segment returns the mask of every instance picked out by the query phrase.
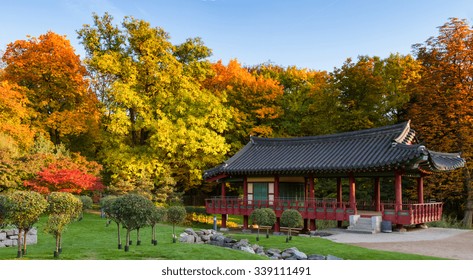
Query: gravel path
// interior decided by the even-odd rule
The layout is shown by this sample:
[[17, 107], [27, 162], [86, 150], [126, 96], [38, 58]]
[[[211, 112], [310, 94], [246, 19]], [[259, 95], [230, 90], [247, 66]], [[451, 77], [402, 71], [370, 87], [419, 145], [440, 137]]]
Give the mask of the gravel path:
[[468, 260], [473, 260], [473, 230], [450, 229], [442, 228], [430, 228], [426, 229], [410, 229], [406, 232], [379, 233], [377, 234], [353, 233], [343, 229], [335, 229], [325, 230], [323, 231], [333, 234], [324, 238], [340, 243], [345, 243], [367, 248], [380, 250], [402, 252], [453, 259]]

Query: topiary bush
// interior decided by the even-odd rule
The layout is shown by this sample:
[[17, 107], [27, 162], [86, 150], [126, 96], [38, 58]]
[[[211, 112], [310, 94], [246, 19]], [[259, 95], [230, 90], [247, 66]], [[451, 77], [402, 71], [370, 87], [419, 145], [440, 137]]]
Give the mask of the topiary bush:
[[[259, 241], [259, 236], [260, 226], [272, 226], [275, 224], [276, 220], [276, 215], [274, 211], [272, 209], [268, 208], [259, 208], [261, 209], [256, 209], [251, 213], [250, 218], [254, 224], [258, 225], [257, 231], [257, 235], [256, 240]], [[266, 229], [266, 237], [269, 238], [269, 229]]]
[[3, 228], [6, 224], [6, 203], [7, 199], [5, 196], [1, 195], [0, 196], [0, 228]]
[[[4, 203], [5, 218], [8, 222], [8, 223], [17, 227], [19, 231], [18, 238], [18, 248], [17, 257], [19, 258], [27, 253], [26, 242], [26, 236], [28, 232], [38, 220], [40, 216], [47, 208], [48, 204], [45, 198], [37, 192], [31, 191], [15, 191], [7, 194]], [[23, 242], [23, 248], [21, 247]]]
[[154, 208], [154, 204], [148, 199], [141, 195], [135, 194], [126, 194], [115, 199], [112, 204], [112, 212], [123, 227], [127, 230], [126, 237], [125, 247], [125, 251], [129, 251], [130, 239], [130, 231], [137, 229], [137, 244], [140, 245], [140, 240], [139, 229], [147, 225], [148, 225], [148, 219], [152, 214]]
[[113, 195], [109, 195], [102, 198], [101, 198], [100, 202], [101, 212], [102, 217], [106, 217], [107, 219], [107, 226], [109, 225], [111, 221], [115, 222], [117, 226], [117, 237], [118, 249], [122, 249], [120, 230], [120, 222], [119, 217], [118, 217], [116, 212], [116, 208], [114, 208], [114, 202], [118, 197]]
[[180, 223], [184, 221], [186, 217], [187, 213], [185, 208], [182, 206], [172, 206], [167, 209], [167, 221], [171, 223], [172, 223], [173, 229], [172, 235], [173, 237], [173, 243], [176, 243], [175, 226], [175, 225]]
[[92, 208], [93, 202], [92, 198], [88, 196], [84, 195], [80, 195], [82, 196], [79, 196], [80, 202], [81, 200], [83, 207], [82, 205], [82, 210], [87, 210]]
[[166, 220], [167, 212], [166, 208], [160, 207], [154, 207], [153, 211], [148, 220], [152, 228], [152, 238], [151, 242], [153, 245], [157, 245], [156, 234], [156, 230], [155, 230], [157, 222], [158, 223]]
[[[265, 224], [262, 225], [266, 226], [270, 226], [272, 227], [276, 222], [277, 218], [275, 213], [273, 209], [269, 208], [263, 208], [263, 212], [264, 210], [266, 212], [268, 217]], [[267, 229], [266, 232], [266, 238], [269, 238], [269, 229]]]
[[291, 241], [291, 229], [294, 228], [301, 227], [303, 224], [303, 220], [301, 215], [297, 210], [291, 209], [287, 209], [282, 212], [280, 220], [281, 220], [281, 225], [285, 226], [289, 228], [288, 233], [288, 235], [285, 242], [289, 242], [290, 239]]
[[59, 255], [62, 251], [62, 243], [61, 245], [62, 234], [68, 224], [69, 224], [76, 219], [82, 214], [83, 204], [79, 198], [69, 193], [61, 192], [53, 192], [48, 195], [48, 206], [47, 211], [49, 215], [45, 230], [56, 238], [56, 247], [54, 253], [54, 258], [59, 257]]

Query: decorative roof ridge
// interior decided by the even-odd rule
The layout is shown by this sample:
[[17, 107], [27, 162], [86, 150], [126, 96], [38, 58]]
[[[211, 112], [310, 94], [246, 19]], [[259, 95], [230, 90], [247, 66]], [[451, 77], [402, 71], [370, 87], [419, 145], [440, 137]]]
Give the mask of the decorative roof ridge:
[[398, 137], [393, 140], [394, 141], [398, 143], [405, 143], [406, 137], [408, 137], [408, 136], [411, 131], [410, 124], [410, 120], [406, 122], [405, 123], [404, 130], [402, 132]]
[[398, 137], [392, 140], [403, 139], [408, 135], [410, 129], [409, 121], [396, 124], [379, 127], [353, 131], [330, 134], [325, 135], [311, 136], [294, 137], [282, 138], [270, 138], [250, 136], [250, 143], [256, 144], [271, 143], [289, 143], [312, 142], [325, 142], [331, 140], [340, 140], [361, 138], [372, 135], [377, 136], [381, 134], [396, 133], [401, 133]]
[[461, 152], [454, 152], [450, 153], [444, 152], [440, 152], [429, 150], [427, 148], [428, 153], [431, 154], [441, 156], [452, 156], [459, 157], [460, 159], [461, 155]]

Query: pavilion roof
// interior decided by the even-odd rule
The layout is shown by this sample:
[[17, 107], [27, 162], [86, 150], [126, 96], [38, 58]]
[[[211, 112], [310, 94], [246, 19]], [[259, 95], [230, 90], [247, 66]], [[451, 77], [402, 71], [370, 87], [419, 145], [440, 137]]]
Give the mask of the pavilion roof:
[[286, 138], [267, 138], [251, 137], [249, 143], [233, 156], [222, 164], [204, 172], [203, 177], [207, 180], [229, 176], [297, 175], [305, 174], [324, 175], [354, 172], [359, 173], [381, 172], [397, 170], [422, 172], [427, 173], [453, 170], [465, 166], [465, 160], [457, 153], [441, 153], [428, 150], [425, 146], [417, 143], [415, 132], [410, 126], [410, 121], [393, 125], [370, 129], [321, 136]]

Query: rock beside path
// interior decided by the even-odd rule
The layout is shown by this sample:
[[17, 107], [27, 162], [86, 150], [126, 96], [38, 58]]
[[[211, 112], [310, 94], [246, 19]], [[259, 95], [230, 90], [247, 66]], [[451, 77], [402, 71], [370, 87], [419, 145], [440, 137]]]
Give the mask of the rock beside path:
[[186, 243], [200, 243], [229, 248], [246, 252], [252, 254], [256, 254], [269, 257], [268, 258], [274, 260], [341, 260], [342, 259], [335, 256], [326, 256], [314, 254], [309, 256], [295, 247], [290, 248], [283, 250], [272, 248], [266, 250], [261, 246], [257, 244], [250, 244], [248, 239], [236, 240], [232, 238], [214, 230], [203, 230], [195, 231], [190, 228], [184, 230], [184, 232], [180, 234], [179, 242]]

